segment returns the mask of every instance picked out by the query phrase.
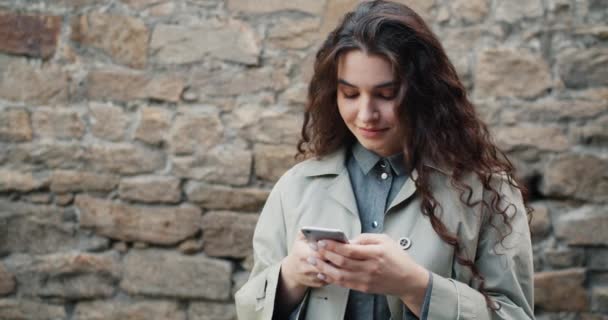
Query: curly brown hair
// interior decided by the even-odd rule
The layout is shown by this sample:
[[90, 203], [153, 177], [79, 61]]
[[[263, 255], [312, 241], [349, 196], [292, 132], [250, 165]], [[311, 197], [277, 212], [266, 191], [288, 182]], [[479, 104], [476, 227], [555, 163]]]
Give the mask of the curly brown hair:
[[[418, 194], [421, 198], [421, 212], [429, 218], [433, 228], [442, 239], [454, 248], [456, 262], [470, 269], [478, 284], [478, 289], [485, 297], [489, 308], [497, 309], [484, 288], [484, 279], [473, 261], [467, 257], [456, 235], [451, 233], [437, 215], [440, 205], [433, 196], [430, 184], [430, 171], [422, 164], [425, 160], [451, 169], [451, 184], [461, 192], [460, 200], [470, 207], [481, 205], [483, 215], [497, 215], [506, 224], [507, 230], [502, 239], [512, 232], [509, 215], [506, 208], [500, 208], [503, 196], [491, 184], [492, 177], [497, 173], [507, 175], [509, 184], [519, 189], [526, 199], [527, 189], [514, 180], [514, 167], [503, 152], [493, 143], [487, 127], [479, 118], [452, 64], [449, 60], [440, 42], [420, 16], [407, 6], [387, 1], [368, 1], [362, 3], [352, 12], [347, 13], [340, 24], [328, 36], [317, 53], [313, 74], [308, 91], [308, 99], [298, 149], [298, 157], [321, 157], [353, 143], [356, 139], [347, 127], [340, 115], [337, 106], [337, 66], [340, 55], [350, 50], [361, 50], [366, 53], [385, 57], [391, 64], [397, 80], [403, 91], [403, 99], [396, 111], [401, 125], [405, 130], [403, 141], [404, 160], [408, 169], [417, 171], [418, 175], [415, 181]], [[475, 173], [485, 190], [492, 195], [492, 200], [472, 201], [472, 187], [463, 182], [465, 174]], [[526, 206], [526, 215], [532, 210]]]

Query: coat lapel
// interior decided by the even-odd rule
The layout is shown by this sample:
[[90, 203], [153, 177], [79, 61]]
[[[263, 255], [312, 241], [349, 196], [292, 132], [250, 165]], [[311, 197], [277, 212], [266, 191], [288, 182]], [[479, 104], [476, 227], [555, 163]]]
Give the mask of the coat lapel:
[[414, 180], [417, 176], [417, 172], [414, 170], [411, 175], [404, 184], [387, 209], [386, 212], [388, 212], [394, 207], [398, 205], [412, 196], [416, 192], [416, 188]]
[[345, 167], [340, 174], [335, 178], [333, 182], [328, 188], [328, 195], [338, 202], [344, 207], [351, 213], [357, 217], [359, 216], [357, 204], [352, 187], [348, 171]]

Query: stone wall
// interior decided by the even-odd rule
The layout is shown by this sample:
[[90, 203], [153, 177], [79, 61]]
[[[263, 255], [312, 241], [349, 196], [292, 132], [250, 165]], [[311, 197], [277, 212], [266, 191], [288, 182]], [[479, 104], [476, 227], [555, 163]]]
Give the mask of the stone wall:
[[[311, 65], [321, 39], [356, 0], [0, 0], [0, 319], [234, 319], [233, 293], [246, 279], [251, 263], [250, 238], [260, 209], [274, 181], [292, 164]], [[490, 124], [497, 142], [509, 153], [531, 189], [536, 214], [532, 222], [536, 268], [536, 308], [539, 319], [608, 319], [608, 19], [608, 3], [603, 0], [410, 0], [439, 35], [484, 119]]]

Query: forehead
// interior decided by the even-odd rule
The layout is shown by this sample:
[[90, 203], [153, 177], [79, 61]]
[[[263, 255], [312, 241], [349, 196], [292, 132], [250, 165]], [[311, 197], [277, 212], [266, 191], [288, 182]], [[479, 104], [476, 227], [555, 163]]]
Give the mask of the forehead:
[[391, 64], [385, 57], [378, 55], [370, 55], [360, 50], [352, 50], [340, 55], [338, 62], [338, 78], [346, 81], [359, 87], [373, 87], [378, 84], [396, 80], [395, 79], [394, 72]]

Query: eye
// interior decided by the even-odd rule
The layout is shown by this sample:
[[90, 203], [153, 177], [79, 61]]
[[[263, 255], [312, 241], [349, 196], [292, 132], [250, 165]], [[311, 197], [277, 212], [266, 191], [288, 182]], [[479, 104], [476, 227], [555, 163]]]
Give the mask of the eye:
[[395, 99], [397, 95], [395, 91], [393, 90], [389, 90], [391, 91], [384, 91], [378, 92], [376, 96], [382, 99], [387, 100], [391, 100]]
[[346, 99], [354, 99], [358, 97], [359, 95], [359, 93], [355, 92], [356, 93], [352, 93], [342, 92], [343, 97]]

